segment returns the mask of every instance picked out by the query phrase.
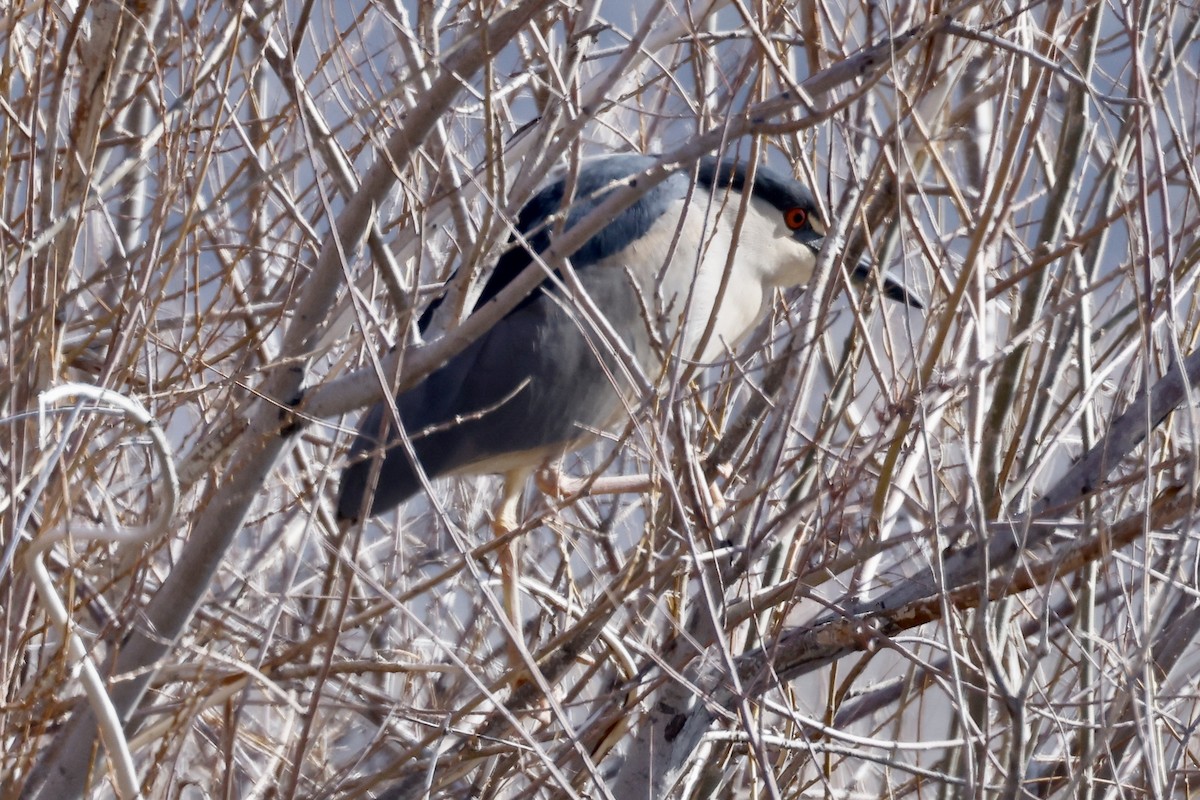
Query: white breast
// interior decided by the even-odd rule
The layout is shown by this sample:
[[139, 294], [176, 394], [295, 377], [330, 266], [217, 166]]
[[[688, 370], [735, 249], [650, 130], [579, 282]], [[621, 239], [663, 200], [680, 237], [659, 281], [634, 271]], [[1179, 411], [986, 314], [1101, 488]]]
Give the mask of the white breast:
[[[729, 259], [741, 195], [730, 194], [724, 203], [707, 203], [707, 193], [697, 192], [685, 214], [683, 199], [667, 213], [620, 258], [603, 265], [631, 270], [640, 287], [647, 307], [656, 314], [660, 332], [667, 341], [674, 341], [682, 320], [684, 330], [673, 350], [677, 356], [702, 362], [718, 361], [747, 335], [770, 309], [771, 297], [776, 288], [797, 285], [810, 279], [815, 260], [810, 250], [793, 238], [783, 221], [782, 215], [765, 201], [753, 199], [736, 239], [735, 259]], [[731, 272], [722, 293], [722, 280], [728, 268]]]

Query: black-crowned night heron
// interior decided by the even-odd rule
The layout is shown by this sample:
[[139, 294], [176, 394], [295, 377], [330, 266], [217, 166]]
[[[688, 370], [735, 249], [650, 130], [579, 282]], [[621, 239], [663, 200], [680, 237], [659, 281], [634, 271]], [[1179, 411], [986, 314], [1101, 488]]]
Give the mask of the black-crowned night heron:
[[[632, 390], [608, 341], [577, 314], [563, 287], [548, 280], [478, 340], [418, 385], [396, 397], [401, 433], [387, 404], [376, 405], [364, 418], [341, 484], [337, 515], [345, 521], [380, 513], [401, 504], [421, 489], [418, 468], [431, 480], [445, 475], [504, 473], [505, 493], [494, 524], [499, 532], [515, 527], [516, 502], [526, 477], [541, 464], [574, 449], [598, 431], [613, 427], [626, 414]], [[745, 218], [737, 225], [746, 186], [746, 165], [707, 158], [694, 171], [681, 169], [624, 210], [569, 257], [579, 285], [646, 375], [655, 379], [664, 365], [663, 342], [679, 357], [703, 363], [718, 359], [739, 342], [771, 309], [775, 290], [805, 284], [812, 275], [826, 229], [810, 191], [796, 181], [761, 166], [755, 170]], [[475, 307], [487, 302], [532, 262], [532, 253], [544, 251], [557, 229], [570, 229], [610, 193], [657, 162], [649, 156], [617, 155], [584, 162], [575, 176], [562, 176], [545, 186], [520, 212], [517, 225], [525, 244], [514, 244], [501, 256]], [[883, 294], [914, 307], [921, 305], [899, 282], [883, 278]], [[872, 274], [865, 262], [853, 270], [860, 280]], [[399, 445], [401, 435], [409, 438], [415, 460]], [[382, 455], [376, 485], [371, 454]]]

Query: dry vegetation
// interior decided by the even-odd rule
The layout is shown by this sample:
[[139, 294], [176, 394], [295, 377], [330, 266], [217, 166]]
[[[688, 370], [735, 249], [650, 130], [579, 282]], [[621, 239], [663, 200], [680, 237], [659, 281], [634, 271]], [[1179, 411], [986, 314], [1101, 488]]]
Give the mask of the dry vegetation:
[[[0, 2], [0, 262], [7, 299], [0, 312], [0, 515], [0, 796], [197, 798], [536, 797], [1181, 797], [1200, 790], [1199, 597], [1196, 499], [1200, 230], [1200, 12], [1192, 2], [945, 4], [738, 2], [691, 5], [549, 1], [331, 4], [49, 4]], [[449, 298], [458, 310], [505, 241], [514, 211], [554, 166], [595, 152], [657, 151], [672, 165], [720, 148], [794, 171], [828, 200], [849, 254], [868, 252], [930, 300], [917, 314], [847, 286], [833, 247], [817, 285], [784, 298], [738, 360], [660, 387], [632, 426], [564, 461], [568, 477], [648, 475], [651, 490], [549, 496], [529, 486], [523, 511], [524, 631], [505, 626], [488, 523], [495, 479], [442, 480], [434, 493], [364, 527], [339, 532], [329, 506], [356, 412], [393, 380], [416, 381], [481, 323], [446, 316], [418, 348], [411, 320], [458, 265]], [[509, 641], [523, 641], [536, 673], [509, 664]]]

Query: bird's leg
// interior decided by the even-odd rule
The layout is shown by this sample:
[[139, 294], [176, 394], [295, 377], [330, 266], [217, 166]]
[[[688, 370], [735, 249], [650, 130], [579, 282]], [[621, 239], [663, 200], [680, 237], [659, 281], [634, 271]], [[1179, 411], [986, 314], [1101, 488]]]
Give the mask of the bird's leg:
[[[498, 557], [501, 575], [504, 609], [518, 636], [523, 635], [523, 621], [520, 608], [519, 567], [520, 541], [514, 538], [501, 547]], [[492, 522], [493, 534], [498, 537], [505, 536], [519, 527], [518, 507], [524, 484], [530, 470], [523, 468], [504, 473], [502, 495]], [[509, 638], [508, 645], [510, 667], [514, 668], [522, 664], [521, 647]]]

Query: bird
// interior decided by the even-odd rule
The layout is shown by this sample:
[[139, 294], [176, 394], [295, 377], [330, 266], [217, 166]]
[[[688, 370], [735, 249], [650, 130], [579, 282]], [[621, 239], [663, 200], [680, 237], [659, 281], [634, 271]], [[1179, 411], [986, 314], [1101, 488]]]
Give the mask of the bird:
[[[339, 520], [353, 522], [394, 509], [419, 492], [426, 480], [452, 475], [503, 474], [506, 482], [493, 524], [498, 533], [513, 527], [517, 501], [526, 479], [538, 466], [575, 449], [626, 418], [635, 386], [623, 379], [617, 355], [574, 312], [563, 283], [547, 280], [483, 335], [418, 384], [394, 398], [403, 432], [398, 429], [388, 403], [378, 403], [364, 415], [340, 481], [336, 508]], [[673, 343], [672, 353], [703, 365], [732, 351], [771, 310], [774, 291], [805, 284], [811, 279], [827, 228], [812, 193], [795, 179], [760, 164], [751, 172], [747, 161], [707, 156], [692, 169], [683, 166], [640, 196], [568, 257], [579, 285], [647, 376], [657, 375], [666, 362], [662, 342]], [[568, 230], [613, 193], [659, 162], [656, 156], [626, 153], [584, 160], [573, 173], [565, 172], [547, 182], [519, 211], [514, 234], [482, 288], [474, 309], [485, 305], [547, 248], [559, 230]], [[879, 285], [884, 296], [917, 309], [924, 307], [916, 294], [892, 277], [884, 276]], [[872, 277], [874, 265], [864, 260], [851, 271], [859, 281]], [[748, 191], [748, 207], [735, 235], [739, 210]], [[432, 318], [432, 305], [419, 322], [423, 330]], [[405, 435], [412, 448], [400, 446]]]

